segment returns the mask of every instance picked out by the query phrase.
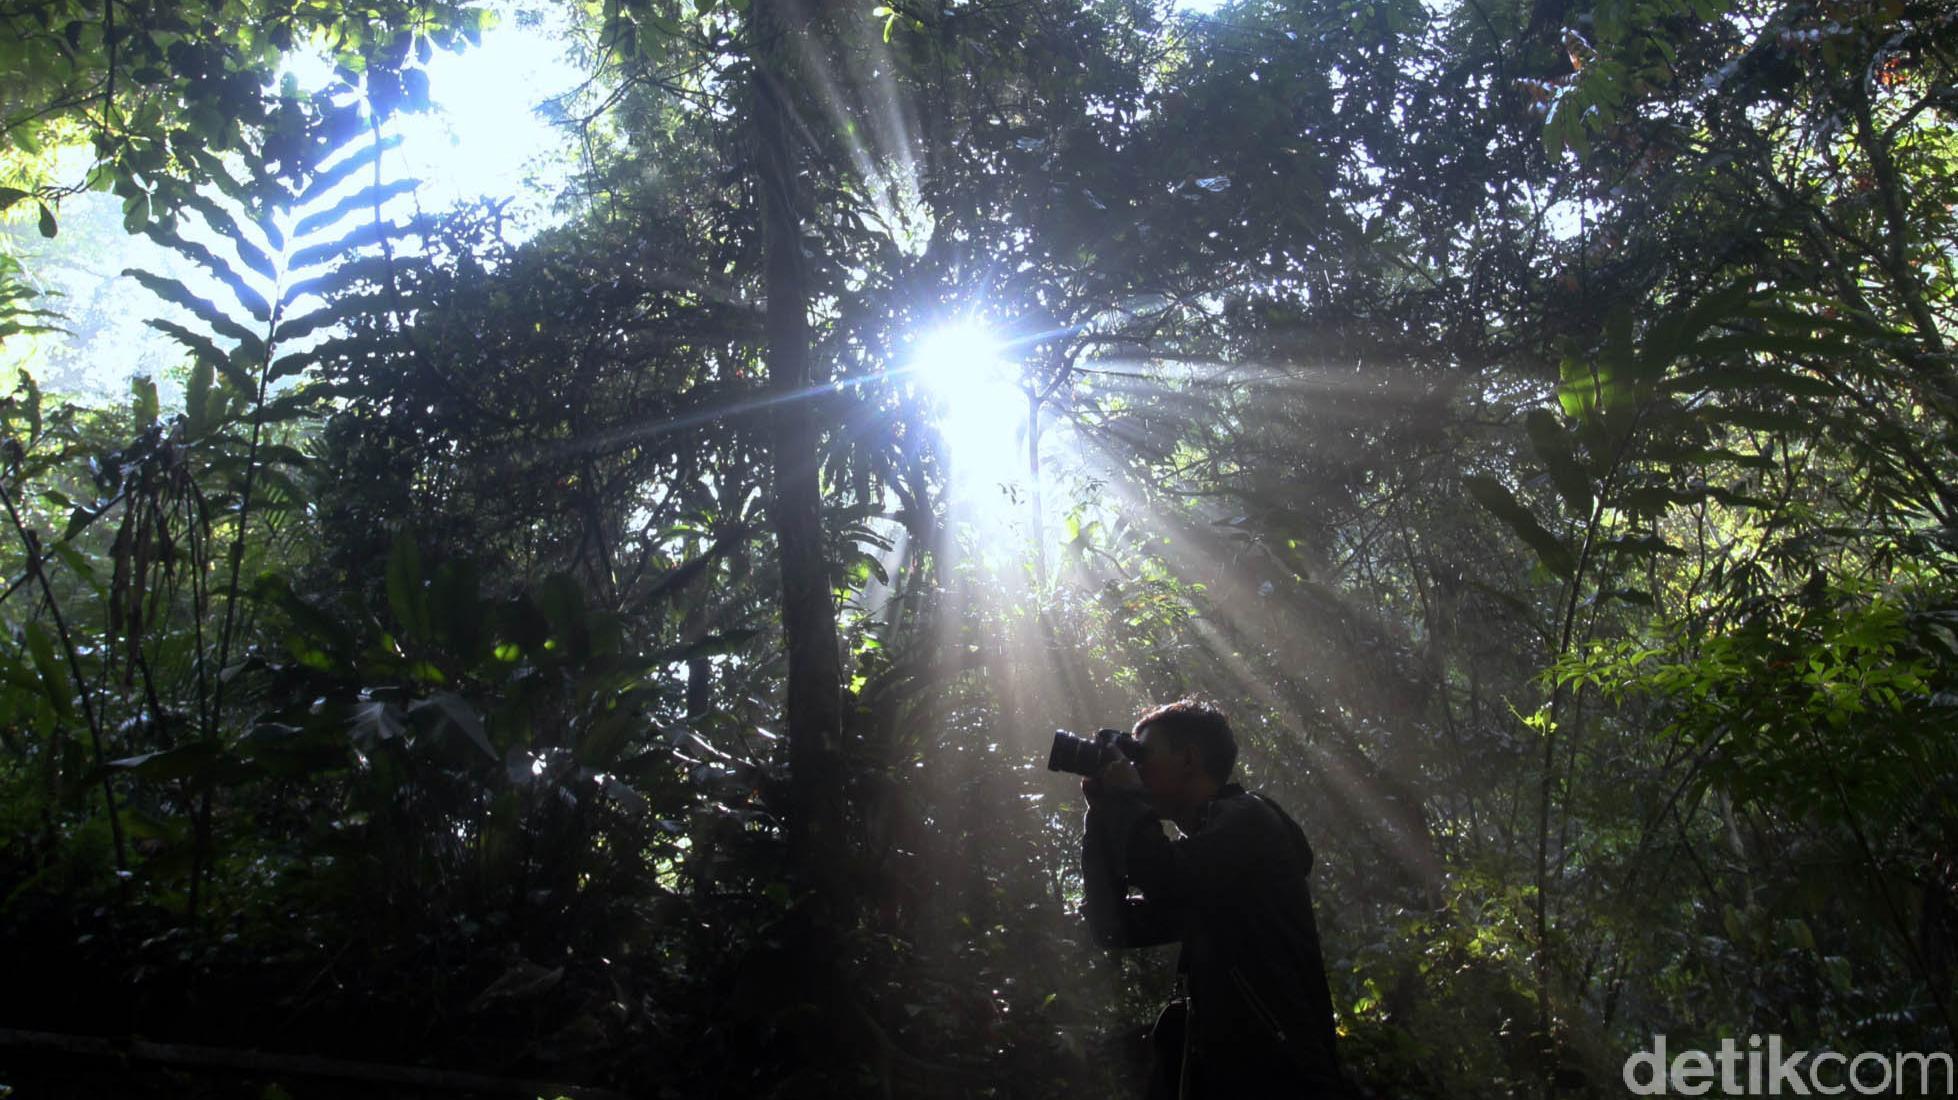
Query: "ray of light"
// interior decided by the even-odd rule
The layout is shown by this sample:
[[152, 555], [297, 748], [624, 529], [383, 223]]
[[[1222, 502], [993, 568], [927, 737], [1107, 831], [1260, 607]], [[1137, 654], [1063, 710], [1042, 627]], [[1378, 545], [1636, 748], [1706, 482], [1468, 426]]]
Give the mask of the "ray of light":
[[[1250, 700], [1295, 730], [1322, 729], [1338, 744], [1299, 741], [1322, 781], [1366, 820], [1384, 849], [1416, 879], [1430, 882], [1437, 866], [1419, 826], [1418, 807], [1402, 808], [1403, 793], [1363, 755], [1349, 726], [1357, 714], [1395, 715], [1417, 701], [1393, 698], [1396, 686], [1378, 682], [1374, 669], [1342, 657], [1350, 631], [1383, 633], [1390, 629], [1325, 588], [1315, 589], [1324, 605], [1314, 612], [1298, 601], [1275, 598], [1267, 579], [1291, 580], [1291, 570], [1254, 547], [1228, 541], [1216, 528], [1195, 520], [1182, 510], [1168, 511], [1151, 504], [1149, 490], [1136, 480], [1135, 458], [1161, 442], [1141, 436], [1131, 448], [1119, 421], [1101, 430], [1072, 433], [1071, 448], [1077, 472], [1102, 486], [1102, 514], [1126, 516], [1130, 529], [1148, 532], [1152, 552], [1185, 584], [1203, 584], [1198, 617], [1187, 625], [1199, 648], [1179, 659], [1202, 666], [1193, 672], [1224, 697]], [[1119, 578], [1104, 558], [1084, 553], [1075, 568], [1090, 588]], [[1271, 685], [1294, 680], [1306, 694], [1281, 692]]]
[[1023, 453], [1029, 422], [1029, 397], [1021, 387], [1017, 369], [1004, 358], [1000, 342], [978, 324], [969, 321], [953, 323], [924, 334], [917, 342], [906, 369], [917, 386], [930, 396], [940, 434], [945, 442], [956, 486], [964, 487], [1013, 479], [1024, 466]]
[[[837, 67], [819, 52], [820, 36], [804, 34], [795, 41], [796, 60], [805, 87], [813, 90], [831, 132], [840, 140], [854, 170], [857, 190], [868, 202], [886, 233], [907, 252], [921, 251], [930, 234], [929, 219], [920, 201], [920, 190], [909, 135], [895, 107], [894, 78], [890, 64], [873, 64], [869, 74], [862, 71], [867, 61], [852, 54], [850, 88], [845, 89], [836, 78]], [[821, 149], [804, 119], [797, 122], [811, 148]], [[869, 109], [871, 98], [882, 103], [884, 110]], [[888, 63], [888, 50], [883, 50], [879, 49]], [[857, 120], [869, 121], [868, 129]]]

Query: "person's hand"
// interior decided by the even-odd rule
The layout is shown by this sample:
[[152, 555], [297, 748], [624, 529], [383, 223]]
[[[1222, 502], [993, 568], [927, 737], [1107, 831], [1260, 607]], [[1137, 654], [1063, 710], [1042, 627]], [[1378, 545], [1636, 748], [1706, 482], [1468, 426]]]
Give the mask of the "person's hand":
[[1095, 780], [1106, 790], [1124, 790], [1143, 791], [1144, 787], [1139, 774], [1133, 763], [1124, 756], [1118, 753], [1103, 768]]
[[1138, 772], [1126, 757], [1117, 754], [1098, 775], [1084, 778], [1082, 782], [1082, 793], [1091, 806], [1096, 805], [1108, 790], [1131, 790], [1140, 791], [1144, 789]]

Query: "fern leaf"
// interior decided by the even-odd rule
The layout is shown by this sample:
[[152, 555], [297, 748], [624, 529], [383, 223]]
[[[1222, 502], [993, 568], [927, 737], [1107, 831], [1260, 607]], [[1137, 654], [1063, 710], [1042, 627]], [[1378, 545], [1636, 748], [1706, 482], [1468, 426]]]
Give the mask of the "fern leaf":
[[145, 234], [158, 244], [167, 247], [202, 267], [230, 290], [238, 305], [262, 324], [270, 320], [270, 304], [262, 293], [210, 248], [198, 242], [184, 239], [173, 231], [152, 225], [145, 230]]
[[306, 207], [320, 200], [334, 188], [363, 168], [370, 167], [382, 153], [398, 147], [403, 140], [399, 135], [392, 135], [374, 143], [370, 143], [336, 163], [334, 167], [315, 176], [295, 201], [294, 207]]
[[369, 221], [340, 238], [302, 249], [289, 258], [289, 270], [297, 271], [329, 261], [355, 249], [399, 236], [407, 227], [384, 221], [378, 223]]
[[153, 317], [145, 322], [147, 326], [162, 332], [174, 339], [193, 353], [193, 362], [208, 363], [214, 367], [226, 361], [228, 356], [210, 337], [168, 320]]
[[303, 218], [295, 228], [295, 234], [303, 238], [331, 227], [355, 211], [368, 211], [399, 195], [413, 192], [419, 185], [419, 180], [402, 179], [360, 189], [343, 197], [329, 208]]
[[[382, 293], [365, 293], [359, 294], [337, 293], [331, 301], [298, 317], [282, 322], [278, 331], [281, 344], [288, 344], [361, 316], [373, 316], [386, 312], [393, 304], [389, 295]], [[383, 285], [389, 274], [384, 265], [358, 260], [341, 266], [321, 279], [308, 292], [333, 292], [333, 283], [342, 282], [349, 286], [357, 285], [363, 276]]]
[[343, 296], [335, 292], [342, 288], [355, 286], [364, 280], [370, 283], [383, 285], [402, 271], [422, 266], [422, 261], [411, 257], [396, 256], [391, 259], [380, 255], [356, 256], [324, 272], [290, 284], [282, 300], [287, 309], [309, 294], [325, 298]]
[[275, 281], [279, 275], [270, 255], [253, 243], [232, 214], [207, 196], [193, 192], [186, 200], [186, 205], [197, 211], [211, 228], [234, 246], [241, 261], [267, 281]]
[[310, 295], [325, 297], [343, 280], [343, 265], [304, 279], [291, 282], [284, 288], [281, 298], [282, 311], [290, 313], [298, 303]]
[[131, 268], [124, 270], [123, 274], [133, 278], [159, 297], [188, 309], [206, 323], [217, 334], [237, 341], [240, 349], [248, 351], [254, 359], [263, 358], [265, 344], [255, 333], [232, 319], [210, 301], [194, 294], [178, 280]]
[[302, 373], [317, 362], [319, 357], [316, 351], [309, 351], [289, 354], [279, 357], [271, 366], [268, 373], [268, 382], [276, 382], [284, 378]]
[[347, 355], [357, 355], [372, 346], [371, 338], [363, 336], [339, 336], [323, 340], [315, 346], [306, 350], [282, 355], [274, 362], [268, 375], [269, 381], [276, 381], [299, 373], [328, 360]]
[[261, 418], [263, 423], [268, 425], [297, 420], [317, 415], [319, 402], [318, 397], [308, 386], [292, 389], [269, 401], [263, 407]]
[[339, 305], [322, 307], [297, 318], [282, 323], [279, 329], [279, 339], [282, 345], [287, 345], [343, 323], [350, 313], [362, 312], [365, 307], [374, 304], [369, 296], [364, 295], [351, 304], [351, 309]]

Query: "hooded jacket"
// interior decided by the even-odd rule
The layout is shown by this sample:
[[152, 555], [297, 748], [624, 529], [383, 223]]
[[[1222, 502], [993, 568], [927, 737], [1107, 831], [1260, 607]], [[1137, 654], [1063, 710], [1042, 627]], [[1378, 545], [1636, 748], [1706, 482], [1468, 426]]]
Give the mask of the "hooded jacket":
[[1225, 1097], [1348, 1097], [1335, 1052], [1333, 1014], [1307, 880], [1314, 858], [1301, 828], [1272, 801], [1228, 783], [1202, 809], [1194, 832], [1171, 841], [1141, 791], [1111, 790], [1088, 812], [1084, 840], [1084, 912], [1096, 943], [1105, 948], [1144, 947], [1181, 940], [1178, 969], [1187, 979], [1191, 1027], [1184, 1099]]

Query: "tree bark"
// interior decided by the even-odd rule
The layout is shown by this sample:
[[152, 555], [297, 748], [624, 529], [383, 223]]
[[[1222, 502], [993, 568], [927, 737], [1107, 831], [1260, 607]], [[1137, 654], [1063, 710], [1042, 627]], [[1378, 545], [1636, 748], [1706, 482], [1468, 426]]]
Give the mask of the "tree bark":
[[772, 520], [779, 546], [783, 624], [788, 661], [786, 717], [792, 772], [789, 842], [797, 868], [819, 890], [835, 880], [830, 864], [837, 841], [839, 796], [836, 757], [842, 728], [841, 667], [835, 609], [824, 551], [819, 470], [821, 429], [813, 387], [808, 311], [810, 292], [801, 239], [801, 199], [791, 134], [789, 62], [796, 41], [809, 32], [809, 13], [800, 0], [755, 0], [755, 110], [763, 219], [766, 304], [766, 357], [772, 398], [770, 430], [773, 475]]

